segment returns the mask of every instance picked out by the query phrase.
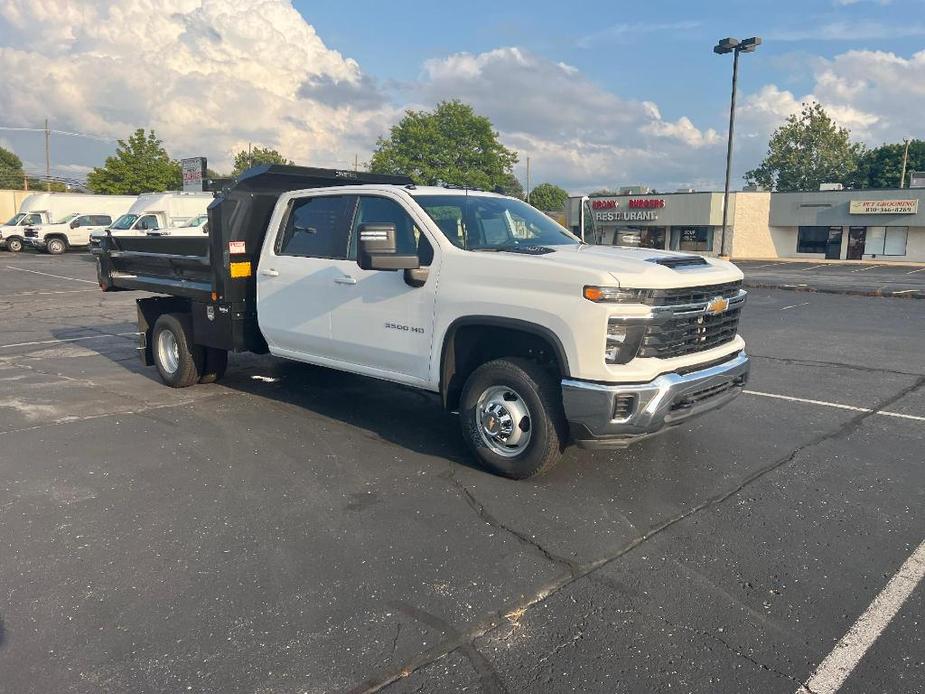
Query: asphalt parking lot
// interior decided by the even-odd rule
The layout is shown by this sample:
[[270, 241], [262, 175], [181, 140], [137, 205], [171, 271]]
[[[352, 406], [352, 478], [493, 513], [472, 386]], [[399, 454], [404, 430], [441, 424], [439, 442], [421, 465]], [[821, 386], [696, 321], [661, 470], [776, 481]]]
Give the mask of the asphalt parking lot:
[[788, 290], [870, 296], [885, 296], [897, 298], [925, 299], [925, 265], [899, 265], [874, 261], [853, 263], [800, 262], [773, 260], [735, 261], [746, 274], [746, 283], [753, 288], [780, 288]]
[[750, 389], [730, 406], [623, 452], [570, 451], [553, 471], [529, 483], [498, 479], [470, 466], [454, 420], [429, 396], [409, 389], [266, 357], [235, 356], [222, 383], [172, 391], [134, 357], [134, 294], [98, 292], [89, 256], [0, 255], [0, 692], [190, 691], [209, 692], [552, 692], [583, 691], [788, 692], [801, 691], [925, 692], [925, 592], [919, 571], [925, 528], [925, 301], [753, 289], [741, 326], [754, 360]]

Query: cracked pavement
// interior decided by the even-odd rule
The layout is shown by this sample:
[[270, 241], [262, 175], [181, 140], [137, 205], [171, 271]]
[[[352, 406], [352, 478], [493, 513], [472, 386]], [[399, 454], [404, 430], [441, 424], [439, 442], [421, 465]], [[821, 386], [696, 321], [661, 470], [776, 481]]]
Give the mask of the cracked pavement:
[[[95, 279], [87, 256], [3, 255], [0, 280], [0, 515], [0, 692], [88, 691], [345, 692], [547, 692], [590, 691], [794, 692], [925, 536], [925, 422], [879, 416], [879, 409], [925, 417], [925, 349], [921, 341], [924, 302], [817, 294], [802, 296], [794, 309], [794, 293], [753, 289], [741, 326], [755, 361], [749, 389], [873, 409], [866, 413], [744, 395], [729, 406], [626, 451], [592, 453], [571, 449], [551, 473], [530, 482], [502, 481], [469, 466], [454, 420], [428, 395], [393, 385], [265, 357], [236, 355], [223, 383], [172, 391], [134, 356], [134, 293], [101, 294], [75, 279]], [[844, 691], [925, 691], [921, 585], [844, 685]], [[9, 270], [9, 266], [73, 277], [75, 281]]]

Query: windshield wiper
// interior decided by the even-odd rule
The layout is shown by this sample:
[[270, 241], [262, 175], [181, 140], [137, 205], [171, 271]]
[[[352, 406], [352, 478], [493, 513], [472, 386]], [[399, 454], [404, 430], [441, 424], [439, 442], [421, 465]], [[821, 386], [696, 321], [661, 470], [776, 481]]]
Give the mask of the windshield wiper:
[[509, 252], [532, 255], [541, 255], [554, 252], [554, 249], [545, 246], [528, 244], [511, 243], [498, 246], [488, 246], [469, 249], [474, 251], [497, 252]]

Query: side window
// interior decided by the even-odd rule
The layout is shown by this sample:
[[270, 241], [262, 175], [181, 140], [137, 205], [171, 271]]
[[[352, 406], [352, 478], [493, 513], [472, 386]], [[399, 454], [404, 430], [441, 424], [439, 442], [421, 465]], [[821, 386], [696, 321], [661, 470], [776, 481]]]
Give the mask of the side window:
[[400, 204], [388, 198], [373, 196], [359, 196], [357, 209], [351, 230], [348, 260], [355, 260], [357, 256], [357, 242], [360, 225], [368, 223], [392, 223], [396, 226], [397, 240], [397, 253], [412, 255], [417, 254], [422, 266], [429, 266], [433, 259], [433, 249], [429, 241]]
[[33, 213], [26, 216], [21, 224], [38, 225], [42, 224], [42, 219], [41, 214]]
[[139, 221], [136, 228], [143, 230], [155, 230], [159, 228], [158, 219], [153, 215], [144, 215]]
[[78, 217], [75, 221], [77, 222], [76, 226], [80, 227], [89, 226], [92, 224], [90, 215], [84, 215]]
[[97, 226], [107, 226], [111, 224], [112, 220], [110, 216], [106, 215], [90, 215], [90, 225]]
[[345, 259], [347, 254], [347, 240], [346, 217], [351, 196], [319, 196], [297, 199], [291, 202], [289, 211], [277, 243], [276, 252], [280, 255], [299, 256], [338, 259]]

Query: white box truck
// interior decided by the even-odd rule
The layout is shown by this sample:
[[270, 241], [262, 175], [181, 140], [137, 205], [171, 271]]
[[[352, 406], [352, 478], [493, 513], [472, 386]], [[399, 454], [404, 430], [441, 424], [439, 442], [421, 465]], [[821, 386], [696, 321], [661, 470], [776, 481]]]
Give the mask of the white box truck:
[[116, 236], [144, 236], [150, 231], [182, 225], [192, 218], [203, 215], [214, 198], [214, 193], [180, 192], [165, 192], [161, 193], [147, 193], [139, 196], [128, 212], [106, 229], [90, 233], [90, 248], [92, 253], [99, 248], [99, 239], [109, 233]]
[[27, 246], [56, 255], [60, 254], [71, 248], [88, 246], [91, 232], [105, 229], [128, 210], [136, 200], [136, 196], [126, 195], [82, 195], [71, 203], [71, 212], [51, 223], [27, 225], [23, 233], [23, 241]]
[[26, 227], [48, 224], [63, 220], [67, 215], [91, 211], [89, 202], [97, 196], [87, 194], [52, 192], [38, 192], [26, 197], [22, 202], [18, 213], [0, 227], [0, 248], [5, 248], [9, 251], [18, 252], [23, 248]]

